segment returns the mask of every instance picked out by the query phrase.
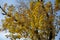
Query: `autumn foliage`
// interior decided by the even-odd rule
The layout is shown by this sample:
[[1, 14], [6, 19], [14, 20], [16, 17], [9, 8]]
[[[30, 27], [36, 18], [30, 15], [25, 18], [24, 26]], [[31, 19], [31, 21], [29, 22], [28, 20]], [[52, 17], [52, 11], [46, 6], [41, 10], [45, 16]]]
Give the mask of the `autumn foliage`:
[[[20, 10], [22, 10], [23, 12], [21, 13], [21, 12], [16, 11], [15, 7], [13, 5], [10, 6], [8, 8], [7, 14], [6, 13], [5, 20], [3, 21], [3, 28], [9, 30], [9, 32], [11, 33], [12, 36], [11, 36], [13, 38], [16, 39], [16, 38], [21, 38], [21, 37], [24, 37], [27, 38], [28, 37], [31, 38], [32, 40], [54, 40], [55, 39], [55, 35], [56, 35], [56, 27], [55, 27], [54, 22], [55, 22], [55, 17], [56, 17], [56, 11], [60, 10], [59, 8], [59, 5], [57, 5], [57, 1], [56, 4], [54, 4], [54, 7], [53, 6], [52, 3], [50, 1], [46, 3], [45, 5], [43, 1], [32, 1], [30, 2], [30, 5], [28, 9], [24, 9], [24, 10], [22, 10], [23, 8], [20, 8]], [[15, 33], [17, 33], [17, 36], [13, 37]], [[5, 4], [4, 9], [4, 11], [7, 4]], [[53, 9], [54, 8], [54, 9]]]

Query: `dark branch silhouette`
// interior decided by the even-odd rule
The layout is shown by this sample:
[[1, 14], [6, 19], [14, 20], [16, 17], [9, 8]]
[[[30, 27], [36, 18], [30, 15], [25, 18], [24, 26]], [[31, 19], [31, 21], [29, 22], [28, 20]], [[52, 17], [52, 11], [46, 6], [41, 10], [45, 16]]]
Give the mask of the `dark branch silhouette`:
[[4, 13], [1, 14], [5, 15], [8, 13], [1, 7], [1, 6], [0, 7]]
[[[0, 5], [1, 10], [5, 13], [1, 13], [4, 15], [7, 15], [7, 13]], [[15, 18], [14, 16], [14, 20], [17, 21]], [[8, 17], [11, 17], [9, 14]]]

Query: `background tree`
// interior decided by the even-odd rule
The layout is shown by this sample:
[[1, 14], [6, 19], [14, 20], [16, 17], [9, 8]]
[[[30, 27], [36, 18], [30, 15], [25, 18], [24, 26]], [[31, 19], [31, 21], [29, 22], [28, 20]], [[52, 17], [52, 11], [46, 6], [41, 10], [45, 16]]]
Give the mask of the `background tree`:
[[[30, 6], [28, 7], [28, 9], [26, 8], [24, 9], [24, 5], [23, 6], [22, 8], [20, 8], [21, 11], [18, 10], [17, 12], [16, 9], [13, 5], [9, 6], [7, 10], [9, 11], [5, 12], [5, 6], [7, 5], [5, 4], [4, 9], [1, 8], [3, 10], [3, 12], [5, 12], [5, 14], [4, 15], [6, 15], [5, 20], [3, 21], [3, 28], [9, 30], [10, 34], [9, 36], [11, 37], [11, 40], [16, 40], [16, 38], [21, 38], [21, 37], [24, 37], [27, 38], [28, 37], [31, 38], [32, 40], [54, 40], [55, 39], [55, 36], [57, 32], [57, 27], [56, 26], [58, 26], [58, 24], [60, 24], [60, 21], [59, 21], [60, 19], [56, 21], [56, 12], [59, 10], [60, 10], [60, 7], [59, 6], [60, 6], [60, 3], [58, 3], [58, 1], [55, 1], [54, 7], [53, 7], [53, 4], [50, 1], [46, 3], [45, 5], [43, 0], [37, 0], [37, 1], [30, 1]], [[23, 8], [24, 10], [22, 10]], [[8, 37], [7, 35], [6, 35]], [[24, 3], [23, 3], [24, 4]], [[26, 6], [25, 6], [26, 7]], [[58, 30], [59, 31], [59, 30]]]

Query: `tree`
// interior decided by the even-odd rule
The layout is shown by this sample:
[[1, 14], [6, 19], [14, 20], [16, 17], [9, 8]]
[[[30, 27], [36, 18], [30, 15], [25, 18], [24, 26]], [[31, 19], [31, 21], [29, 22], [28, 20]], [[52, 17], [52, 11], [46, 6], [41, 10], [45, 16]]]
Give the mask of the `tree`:
[[[31, 1], [30, 4], [29, 8], [25, 10], [22, 10], [23, 9], [23, 7], [20, 10], [22, 10], [23, 12], [22, 13], [15, 10], [16, 8], [13, 5], [9, 6], [8, 11], [6, 12], [4, 11], [4, 9], [1, 8], [3, 10], [3, 12], [5, 12], [5, 15], [6, 15], [5, 20], [3, 21], [3, 27], [4, 29], [8, 29], [11, 34], [10, 34], [11, 40], [14, 40], [15, 39], [16, 40], [16, 38], [20, 38], [24, 36], [26, 38], [27, 37], [31, 38], [32, 40], [54, 40], [55, 39], [56, 31], [55, 30], [58, 30], [56, 29], [56, 26], [58, 26], [58, 24], [57, 24], [58, 22], [55, 21], [56, 19], [55, 17], [56, 17], [56, 13], [58, 10], [60, 10], [59, 4], [58, 5], [56, 0], [54, 5], [54, 7], [53, 7], [53, 4], [50, 1], [45, 4], [45, 5], [43, 0], [40, 1], [40, 0], [37, 0], [37, 1]], [[15, 35], [16, 33], [17, 35]], [[53, 9], [53, 8], [55, 8]], [[59, 20], [58, 20], [59, 21]], [[56, 22], [56, 23], [55, 23]]]

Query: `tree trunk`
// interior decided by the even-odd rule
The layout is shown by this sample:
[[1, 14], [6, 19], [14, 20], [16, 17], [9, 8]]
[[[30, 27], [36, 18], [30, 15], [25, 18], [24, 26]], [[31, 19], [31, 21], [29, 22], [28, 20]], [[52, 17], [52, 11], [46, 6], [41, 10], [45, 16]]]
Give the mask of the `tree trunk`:
[[50, 30], [49, 40], [52, 40], [52, 28], [50, 28], [51, 32]]

